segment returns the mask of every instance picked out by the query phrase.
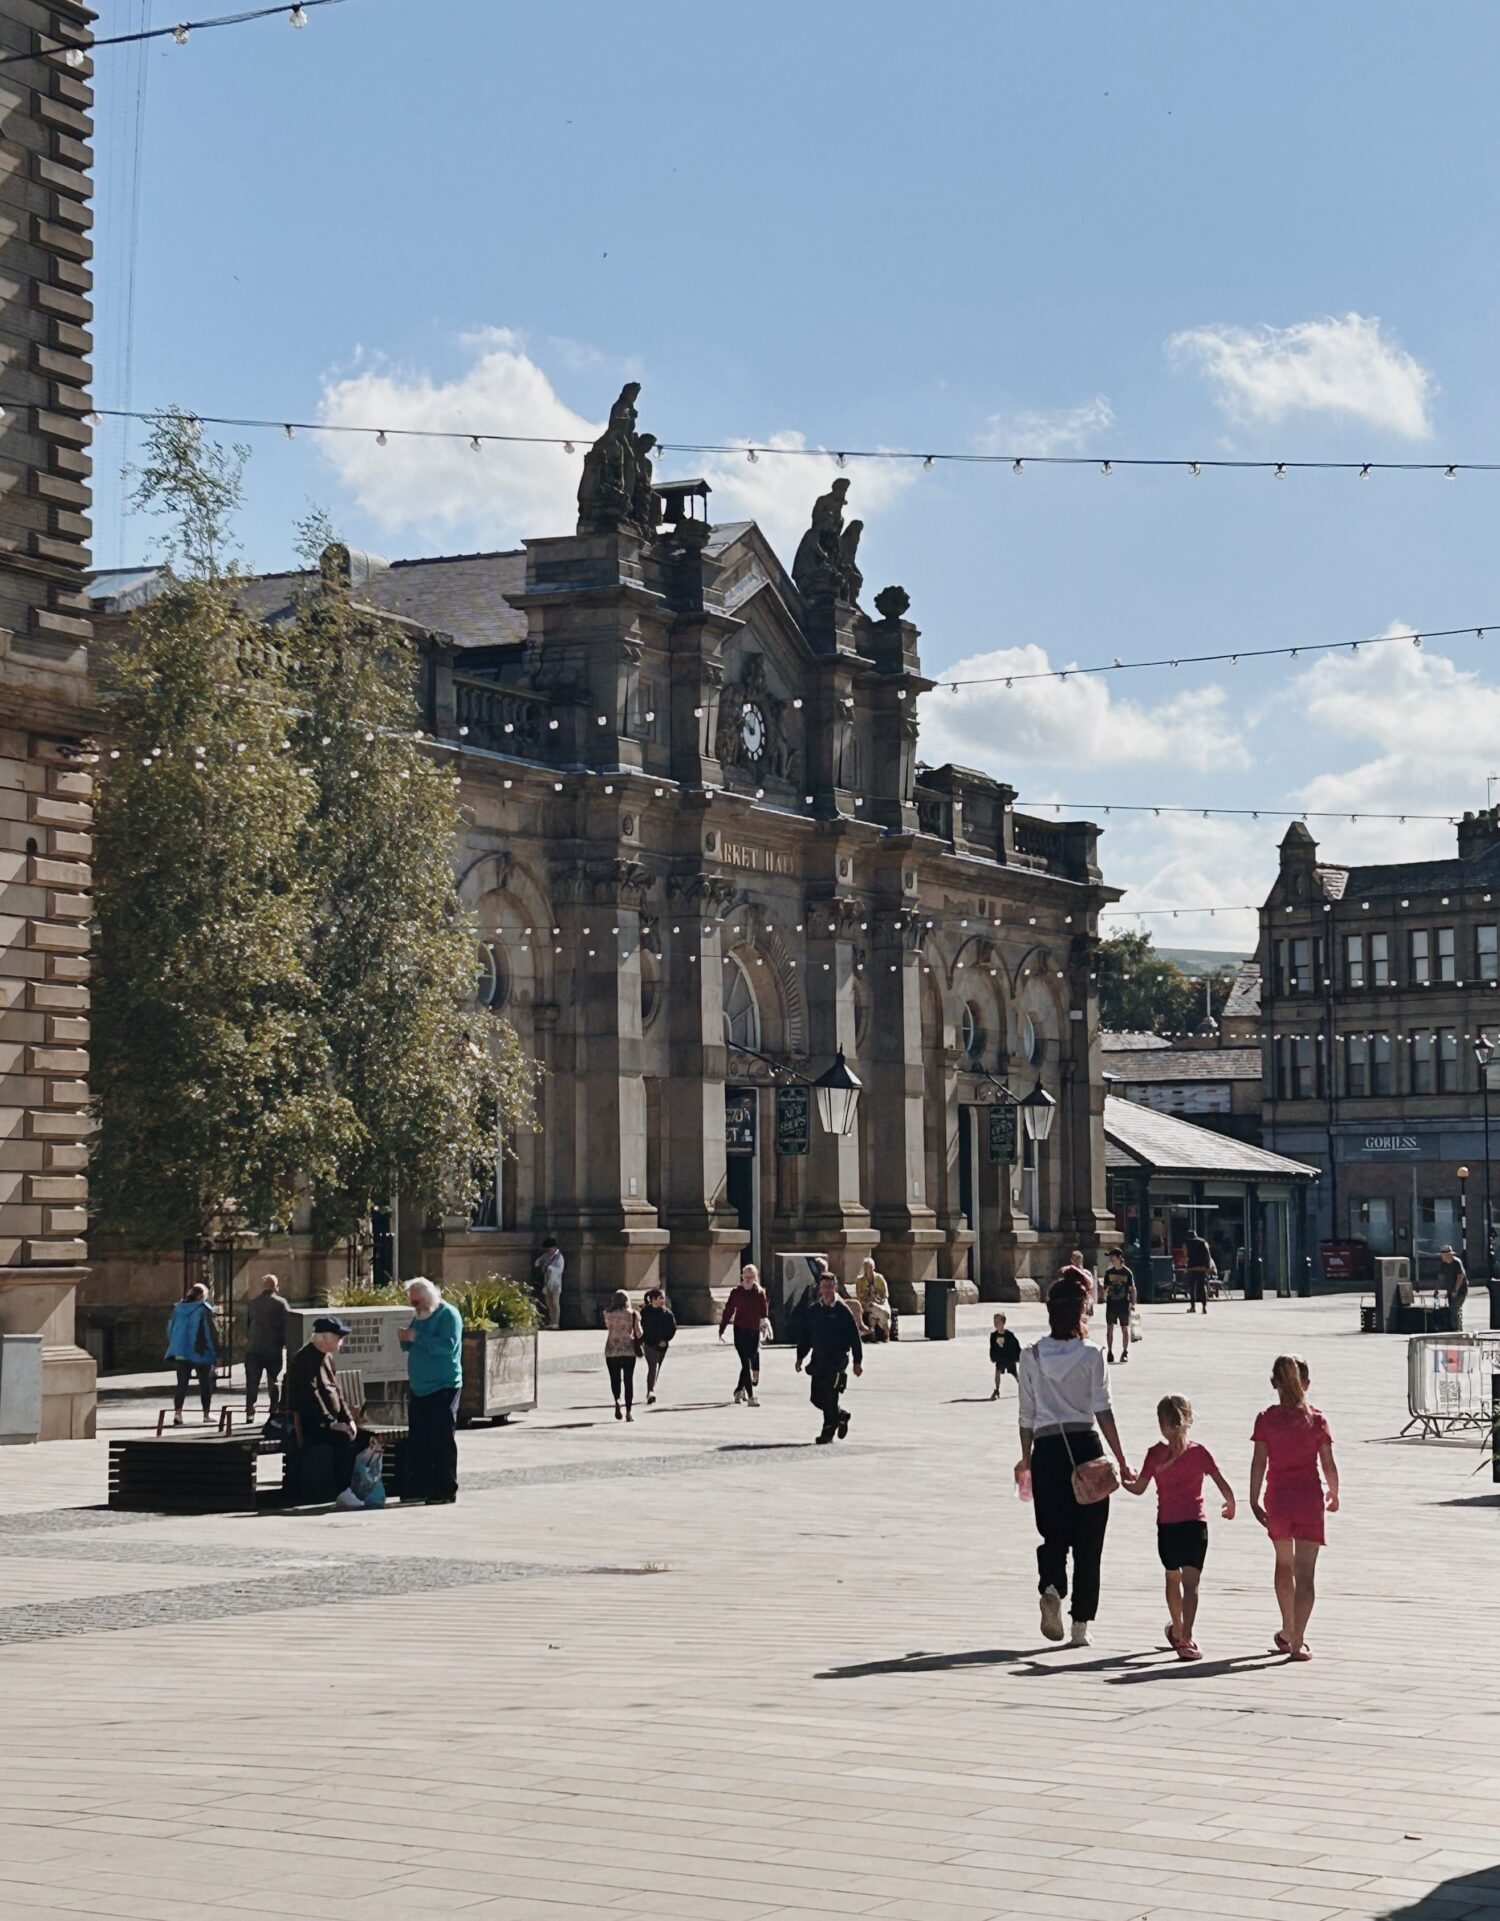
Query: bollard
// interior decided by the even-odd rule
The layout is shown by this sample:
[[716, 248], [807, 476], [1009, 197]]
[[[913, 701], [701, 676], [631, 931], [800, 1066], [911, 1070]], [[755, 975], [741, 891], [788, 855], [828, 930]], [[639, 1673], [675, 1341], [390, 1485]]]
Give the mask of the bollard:
[[1310, 1255], [1303, 1258], [1299, 1279], [1298, 1292], [1300, 1298], [1311, 1298], [1313, 1291], [1313, 1264]]

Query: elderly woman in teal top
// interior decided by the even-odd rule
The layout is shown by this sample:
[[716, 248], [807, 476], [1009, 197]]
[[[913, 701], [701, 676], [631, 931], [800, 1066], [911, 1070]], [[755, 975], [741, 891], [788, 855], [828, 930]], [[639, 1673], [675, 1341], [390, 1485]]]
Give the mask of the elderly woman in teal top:
[[455, 1308], [443, 1300], [440, 1288], [422, 1276], [405, 1284], [415, 1317], [398, 1335], [407, 1350], [409, 1427], [404, 1498], [424, 1500], [429, 1504], [454, 1502], [457, 1494], [456, 1420], [462, 1379], [462, 1318]]
[[176, 1366], [173, 1426], [182, 1426], [189, 1381], [193, 1374], [197, 1374], [203, 1424], [210, 1423], [217, 1349], [212, 1308], [205, 1285], [194, 1283], [185, 1298], [174, 1306], [169, 1317], [165, 1358]]

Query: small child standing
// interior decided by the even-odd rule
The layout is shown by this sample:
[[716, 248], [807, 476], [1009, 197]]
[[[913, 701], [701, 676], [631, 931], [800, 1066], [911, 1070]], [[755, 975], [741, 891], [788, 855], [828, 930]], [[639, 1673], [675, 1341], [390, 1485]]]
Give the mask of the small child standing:
[[1195, 1661], [1203, 1658], [1193, 1636], [1209, 1532], [1203, 1493], [1204, 1478], [1213, 1480], [1223, 1498], [1223, 1519], [1233, 1520], [1236, 1508], [1234, 1495], [1206, 1447], [1189, 1439], [1194, 1416], [1190, 1401], [1177, 1394], [1160, 1400], [1156, 1413], [1163, 1440], [1150, 1448], [1137, 1476], [1124, 1484], [1128, 1493], [1144, 1494], [1154, 1478], [1158, 1496], [1158, 1552], [1165, 1576], [1165, 1593], [1170, 1618], [1166, 1630], [1167, 1641], [1182, 1661]]
[[1021, 1351], [1018, 1338], [1007, 1330], [1006, 1315], [997, 1312], [993, 1319], [993, 1329], [990, 1339], [990, 1358], [994, 1371], [994, 1384], [991, 1399], [999, 1399], [1001, 1382], [1006, 1375], [1017, 1378]]

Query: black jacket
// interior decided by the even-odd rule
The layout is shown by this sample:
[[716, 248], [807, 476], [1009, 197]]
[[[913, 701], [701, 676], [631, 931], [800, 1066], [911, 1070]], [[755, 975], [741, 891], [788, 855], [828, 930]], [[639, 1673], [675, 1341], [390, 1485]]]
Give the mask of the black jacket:
[[803, 1312], [798, 1333], [797, 1359], [800, 1363], [811, 1351], [814, 1371], [822, 1372], [842, 1369], [851, 1353], [855, 1362], [861, 1362], [863, 1345], [855, 1316], [846, 1302], [837, 1297], [830, 1305], [818, 1299], [809, 1304]]
[[993, 1330], [990, 1335], [990, 1359], [992, 1364], [1013, 1373], [1018, 1370], [1021, 1350], [1018, 1337], [1008, 1328], [1003, 1335]]
[[641, 1309], [642, 1333], [644, 1345], [656, 1347], [666, 1347], [674, 1337], [677, 1329], [675, 1318], [669, 1310], [646, 1302]]

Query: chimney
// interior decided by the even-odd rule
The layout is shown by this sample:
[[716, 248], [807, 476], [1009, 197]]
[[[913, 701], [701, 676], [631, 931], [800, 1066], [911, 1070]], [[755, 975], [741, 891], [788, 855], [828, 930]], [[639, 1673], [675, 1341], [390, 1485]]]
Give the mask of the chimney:
[[1471, 859], [1488, 851], [1500, 843], [1500, 805], [1475, 812], [1465, 812], [1457, 827], [1458, 856], [1462, 860]]

